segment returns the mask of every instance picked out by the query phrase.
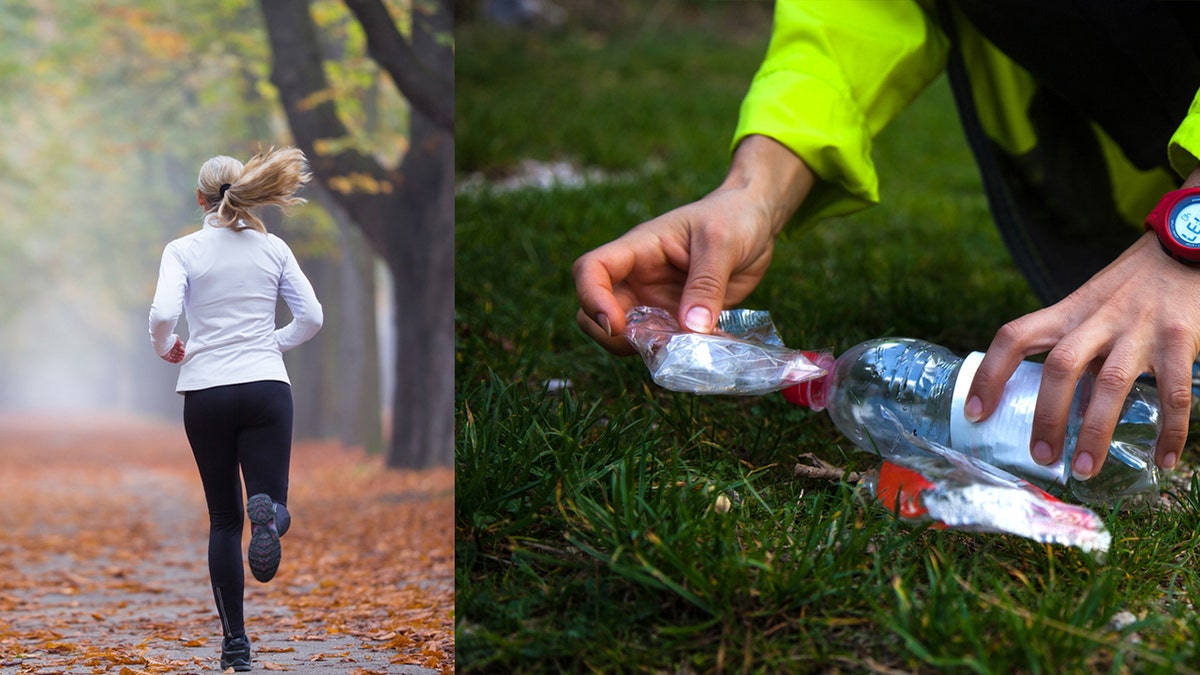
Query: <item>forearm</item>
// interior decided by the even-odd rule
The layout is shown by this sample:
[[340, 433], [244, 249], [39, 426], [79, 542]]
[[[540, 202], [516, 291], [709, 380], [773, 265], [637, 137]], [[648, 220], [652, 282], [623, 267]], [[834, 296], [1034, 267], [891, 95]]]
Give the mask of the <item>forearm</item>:
[[172, 349], [177, 339], [175, 329], [182, 313], [187, 279], [186, 271], [176, 252], [175, 244], [171, 243], [164, 251], [161, 262], [155, 292], [149, 312], [149, 333], [155, 353], [162, 356]]
[[150, 336], [153, 349], [156, 355], [162, 356], [168, 352], [174, 345], [178, 337], [173, 331], [174, 323], [158, 322], [151, 317]]
[[156, 354], [161, 356], [167, 353], [174, 345], [178, 338], [175, 331], [181, 312], [181, 302], [176, 298], [169, 285], [160, 283], [160, 287], [151, 306], [149, 314], [149, 333], [152, 346]]
[[281, 351], [285, 352], [309, 340], [319, 331], [323, 324], [323, 308], [318, 300], [311, 284], [303, 274], [293, 258], [286, 269], [280, 289], [281, 294], [293, 314], [293, 320], [285, 326], [275, 331], [275, 338]]
[[814, 175], [804, 162], [788, 148], [770, 137], [759, 135], [751, 135], [742, 140], [734, 151], [729, 172], [719, 189], [739, 189], [749, 191], [754, 201], [763, 207], [771, 228], [772, 236], [777, 235], [799, 207], [812, 188], [815, 181]]
[[281, 352], [288, 351], [313, 338], [323, 325], [323, 310], [320, 304], [316, 303], [311, 306], [302, 314], [296, 315], [290, 323], [275, 331], [275, 338]]

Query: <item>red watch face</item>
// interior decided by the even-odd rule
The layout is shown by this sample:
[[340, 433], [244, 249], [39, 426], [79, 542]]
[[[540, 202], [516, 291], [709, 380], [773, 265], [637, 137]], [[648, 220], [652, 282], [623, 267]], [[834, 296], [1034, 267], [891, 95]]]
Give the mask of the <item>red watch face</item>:
[[1175, 252], [1190, 259], [1200, 259], [1200, 195], [1189, 195], [1177, 201], [1166, 218], [1166, 233], [1174, 242]]

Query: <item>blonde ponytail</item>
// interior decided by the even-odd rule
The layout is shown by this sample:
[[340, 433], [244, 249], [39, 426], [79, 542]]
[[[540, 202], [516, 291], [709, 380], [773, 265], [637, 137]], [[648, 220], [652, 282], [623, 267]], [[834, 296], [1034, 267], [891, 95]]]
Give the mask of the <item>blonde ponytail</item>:
[[198, 188], [210, 209], [216, 207], [217, 225], [238, 231], [249, 228], [266, 233], [266, 227], [253, 211], [259, 207], [273, 205], [283, 208], [307, 201], [294, 195], [311, 177], [306, 158], [302, 151], [296, 148], [271, 149], [265, 152], [260, 151], [245, 164], [229, 156], [216, 156], [205, 162], [199, 173]]

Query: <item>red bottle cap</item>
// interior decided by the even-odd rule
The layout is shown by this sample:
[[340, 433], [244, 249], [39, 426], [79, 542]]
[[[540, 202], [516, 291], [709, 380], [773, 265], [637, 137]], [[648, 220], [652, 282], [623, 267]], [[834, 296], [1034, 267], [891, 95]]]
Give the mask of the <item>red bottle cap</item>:
[[786, 388], [782, 390], [784, 398], [791, 403], [808, 407], [815, 411], [824, 410], [826, 405], [826, 383], [835, 361], [829, 353], [823, 352], [802, 352], [810, 361], [826, 370], [826, 375]]

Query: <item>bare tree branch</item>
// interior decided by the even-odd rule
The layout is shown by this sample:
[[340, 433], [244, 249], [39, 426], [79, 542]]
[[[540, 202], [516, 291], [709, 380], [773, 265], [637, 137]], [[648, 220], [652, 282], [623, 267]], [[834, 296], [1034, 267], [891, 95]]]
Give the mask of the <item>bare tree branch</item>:
[[370, 176], [374, 181], [396, 185], [392, 192], [375, 195], [355, 193], [352, 198], [330, 191], [358, 225], [376, 250], [385, 256], [390, 248], [389, 234], [380, 227], [390, 219], [380, 217], [381, 213], [395, 212], [401, 181], [399, 171], [386, 169], [372, 157], [351, 148], [333, 154], [323, 155], [316, 153], [316, 140], [342, 138], [351, 134], [338, 117], [334, 100], [322, 100], [314, 105], [314, 95], [328, 88], [320, 53], [317, 31], [309, 12], [308, 2], [293, 0], [261, 0], [261, 5], [273, 54], [271, 81], [278, 90], [295, 142], [307, 155], [314, 171], [324, 184], [329, 185], [331, 178], [359, 175]]

